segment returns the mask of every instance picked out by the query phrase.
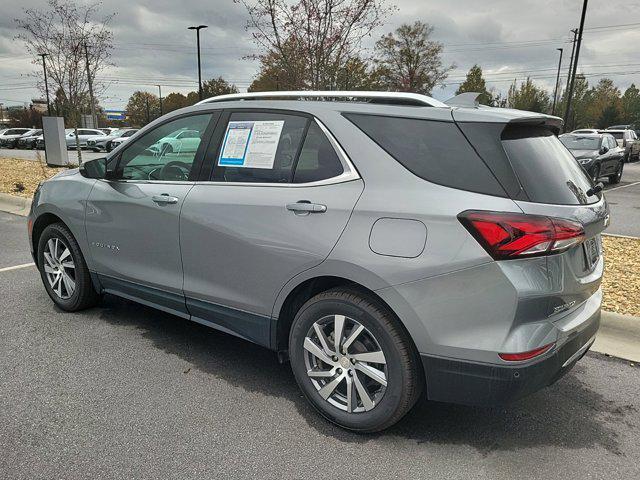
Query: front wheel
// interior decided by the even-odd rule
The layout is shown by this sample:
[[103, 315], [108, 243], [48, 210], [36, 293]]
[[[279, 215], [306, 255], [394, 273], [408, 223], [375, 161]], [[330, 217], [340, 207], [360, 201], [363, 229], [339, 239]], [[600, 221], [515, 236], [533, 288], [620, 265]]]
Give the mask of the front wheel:
[[620, 183], [622, 177], [623, 171], [624, 163], [625, 162], [621, 161], [618, 166], [618, 167], [615, 174], [609, 176], [608, 179], [610, 184], [616, 184]]
[[95, 305], [99, 299], [99, 295], [95, 289], [88, 269], [80, 248], [72, 234], [63, 223], [55, 223], [46, 227], [39, 238], [38, 245], [38, 266], [46, 291], [57, 306], [66, 311], [79, 311]]
[[600, 176], [600, 165], [596, 164], [593, 168], [591, 172], [591, 175], [593, 183], [596, 184]]
[[306, 397], [321, 414], [331, 421], [347, 429], [362, 432], [375, 432], [389, 427], [401, 419], [416, 402], [423, 388], [423, 375], [418, 356], [410, 339], [395, 316], [376, 298], [372, 295], [349, 289], [336, 288], [319, 294], [307, 301], [298, 312], [293, 323], [289, 340], [289, 353], [292, 369], [297, 382]]

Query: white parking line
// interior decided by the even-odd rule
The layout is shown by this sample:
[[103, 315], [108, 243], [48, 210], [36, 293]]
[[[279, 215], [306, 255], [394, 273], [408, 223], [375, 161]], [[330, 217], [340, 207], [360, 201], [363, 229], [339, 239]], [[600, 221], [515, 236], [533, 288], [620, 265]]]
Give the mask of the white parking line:
[[9, 271], [26, 268], [30, 267], [35, 266], [35, 263], [31, 262], [33, 263], [30, 263], [18, 265], [8, 267], [0, 268], [0, 272], [4, 272]]
[[640, 184], [640, 181], [629, 184], [612, 188], [605, 190], [605, 193], [620, 189], [629, 187], [634, 186]]

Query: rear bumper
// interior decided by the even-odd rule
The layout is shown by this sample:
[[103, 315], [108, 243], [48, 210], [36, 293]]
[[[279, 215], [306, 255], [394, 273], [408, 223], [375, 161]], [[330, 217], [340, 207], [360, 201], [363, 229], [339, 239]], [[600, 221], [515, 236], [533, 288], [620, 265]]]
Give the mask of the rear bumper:
[[583, 329], [573, 332], [562, 345], [556, 347], [536, 362], [513, 365], [506, 364], [502, 365], [479, 363], [460, 360], [421, 355], [427, 386], [427, 395], [430, 400], [471, 405], [487, 406], [503, 404], [522, 398], [552, 384], [568, 372], [589, 349], [595, 338], [600, 322], [600, 311], [598, 310], [584, 325]]

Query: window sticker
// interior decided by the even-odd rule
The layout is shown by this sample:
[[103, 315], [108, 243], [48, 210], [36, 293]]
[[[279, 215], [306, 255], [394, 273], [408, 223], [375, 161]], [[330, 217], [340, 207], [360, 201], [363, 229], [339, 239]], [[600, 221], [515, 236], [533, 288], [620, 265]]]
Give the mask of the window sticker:
[[279, 121], [233, 121], [229, 122], [218, 162], [218, 166], [226, 166], [265, 169], [272, 169], [274, 164], [277, 149], [284, 124], [284, 120]]

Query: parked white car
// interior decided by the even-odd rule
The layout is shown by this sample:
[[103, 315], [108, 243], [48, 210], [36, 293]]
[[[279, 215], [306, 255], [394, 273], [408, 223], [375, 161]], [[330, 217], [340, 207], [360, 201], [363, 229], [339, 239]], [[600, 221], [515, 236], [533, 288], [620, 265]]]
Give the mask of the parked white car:
[[0, 135], [0, 147], [4, 147], [15, 140], [31, 130], [32, 129], [26, 128], [13, 128], [3, 131]]
[[[78, 128], [78, 140], [80, 144], [80, 148], [87, 148], [87, 141], [90, 137], [97, 136], [101, 136], [105, 134], [100, 130], [96, 129]], [[67, 147], [68, 149], [72, 149], [77, 147], [76, 142], [75, 129], [65, 129], [65, 136]]]
[[97, 152], [103, 150], [110, 151], [107, 148], [107, 143], [112, 140], [122, 137], [129, 137], [139, 130], [138, 129], [126, 128], [120, 129], [114, 129], [110, 134], [106, 135], [102, 135], [90, 137], [87, 140], [87, 148]]

